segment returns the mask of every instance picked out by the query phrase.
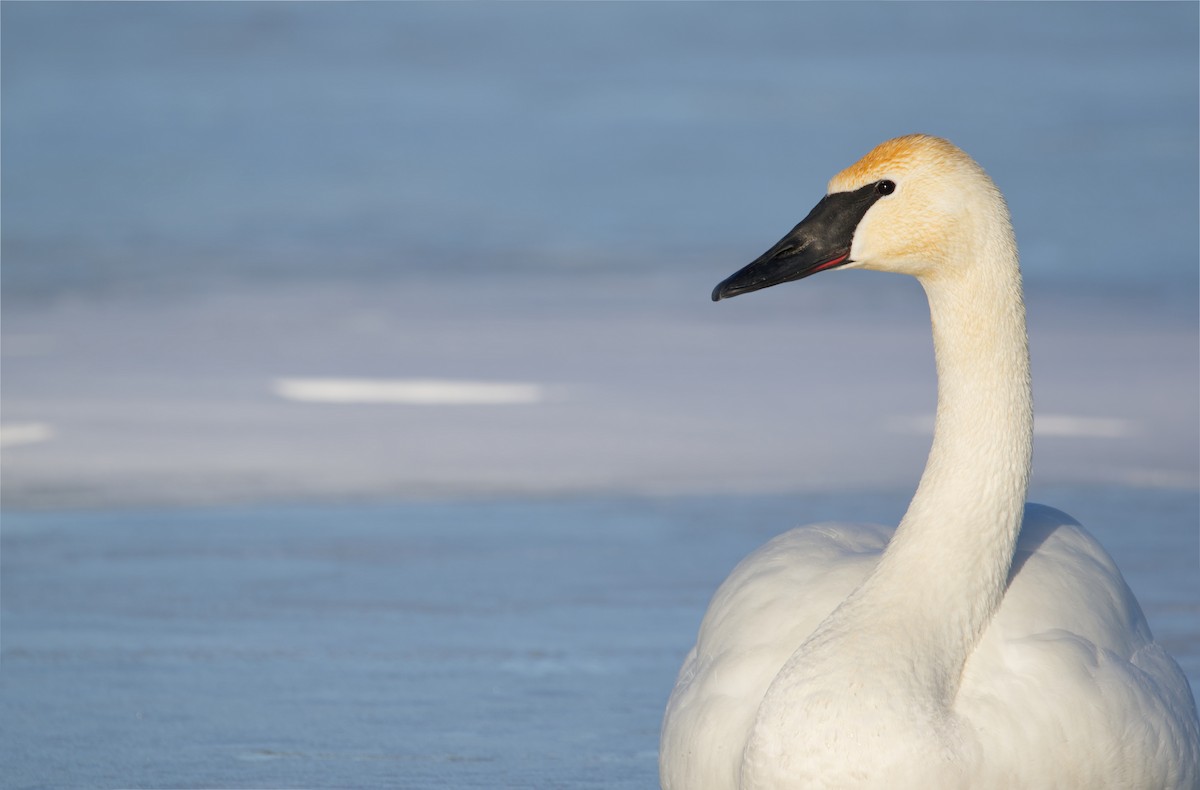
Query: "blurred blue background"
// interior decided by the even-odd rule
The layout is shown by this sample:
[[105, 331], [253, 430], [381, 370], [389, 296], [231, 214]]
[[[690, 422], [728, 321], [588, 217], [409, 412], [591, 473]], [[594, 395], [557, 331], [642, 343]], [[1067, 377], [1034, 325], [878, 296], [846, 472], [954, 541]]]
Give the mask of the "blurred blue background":
[[99, 4], [14, 4], [4, 11], [4, 282], [6, 299], [71, 290], [193, 286], [220, 278], [405, 277], [417, 270], [462, 274], [479, 270], [677, 267], [715, 260], [737, 261], [803, 216], [830, 175], [883, 139], [917, 130], [949, 137], [982, 161], [1010, 197], [1031, 281], [1191, 287], [1196, 282], [1197, 18], [1192, 4], [879, 5], [844, 8], [836, 4], [504, 4]]
[[[4, 3], [0, 8], [3, 409], [3, 661], [0, 665], [0, 752], [8, 786], [654, 786], [658, 717], [710, 593], [744, 552], [795, 523], [826, 518], [897, 520], [927, 453], [935, 383], [921, 289], [908, 279], [844, 271], [712, 306], [711, 286], [770, 246], [820, 199], [828, 178], [886, 138], [917, 131], [949, 137], [995, 178], [1011, 205], [1026, 276], [1038, 417], [1033, 498], [1068, 509], [1108, 545], [1141, 599], [1157, 637], [1199, 678], [1200, 276], [1200, 10], [1195, 3], [783, 3], [559, 4]], [[526, 394], [508, 401], [453, 403], [447, 393], [499, 385]], [[350, 398], [310, 397], [325, 384], [350, 381]], [[421, 403], [404, 394], [431, 379], [439, 396]]]

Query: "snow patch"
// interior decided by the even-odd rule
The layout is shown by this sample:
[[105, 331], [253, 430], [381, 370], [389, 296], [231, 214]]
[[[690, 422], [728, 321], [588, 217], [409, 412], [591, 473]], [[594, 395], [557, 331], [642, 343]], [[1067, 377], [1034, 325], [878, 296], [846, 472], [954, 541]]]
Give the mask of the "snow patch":
[[331, 378], [281, 378], [274, 381], [274, 392], [280, 397], [297, 402], [341, 404], [465, 405], [533, 404], [545, 399], [544, 387], [531, 383], [492, 382], [428, 379], [353, 379]]

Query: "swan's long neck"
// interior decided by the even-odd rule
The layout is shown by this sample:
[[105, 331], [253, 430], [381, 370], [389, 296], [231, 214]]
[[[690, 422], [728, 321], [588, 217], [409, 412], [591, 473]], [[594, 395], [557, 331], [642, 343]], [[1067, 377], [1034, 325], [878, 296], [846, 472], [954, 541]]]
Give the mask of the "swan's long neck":
[[964, 665], [1002, 599], [1023, 514], [1031, 457], [1033, 416], [1024, 308], [1019, 269], [1010, 226], [1005, 216], [958, 248], [956, 254], [973, 256], [972, 266], [941, 267], [941, 275], [921, 280], [929, 300], [938, 376], [938, 401], [933, 444], [916, 493], [879, 565], [862, 586], [819, 628], [808, 646], [810, 669], [828, 668], [850, 653], [890, 688], [904, 688], [921, 700], [947, 708], [953, 703]]
[[1026, 329], [1019, 274], [1014, 258], [1010, 266], [975, 267], [973, 271], [1012, 276], [923, 282], [929, 299], [938, 375], [938, 401], [933, 444], [918, 489], [882, 561], [862, 594], [902, 621], [932, 689], [948, 704], [954, 697], [964, 664], [1002, 599], [1023, 515], [1031, 460], [1033, 416]]

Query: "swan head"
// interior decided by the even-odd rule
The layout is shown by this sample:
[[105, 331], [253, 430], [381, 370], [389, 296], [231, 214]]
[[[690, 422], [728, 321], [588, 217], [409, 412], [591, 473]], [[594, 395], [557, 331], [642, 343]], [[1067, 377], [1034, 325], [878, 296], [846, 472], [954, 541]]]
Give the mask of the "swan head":
[[886, 141], [830, 180], [827, 194], [800, 223], [763, 255], [719, 284], [711, 294], [714, 301], [839, 268], [857, 268], [908, 274], [924, 281], [956, 272], [973, 264], [967, 245], [995, 242], [1015, 250], [1007, 208], [1000, 193], [986, 173], [971, 157], [948, 141], [927, 135], [910, 135]]

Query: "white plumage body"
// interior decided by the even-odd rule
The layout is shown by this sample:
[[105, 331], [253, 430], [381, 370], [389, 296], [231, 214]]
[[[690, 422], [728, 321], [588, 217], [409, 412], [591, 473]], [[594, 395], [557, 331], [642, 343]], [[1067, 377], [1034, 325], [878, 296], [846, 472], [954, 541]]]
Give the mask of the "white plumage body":
[[[1005, 597], [966, 665], [953, 712], [978, 760], [952, 768], [957, 786], [977, 788], [1191, 788], [1197, 786], [1197, 734], [1187, 681], [1174, 661], [1154, 642], [1135, 598], [1106, 552], [1083, 528], [1060, 510], [1028, 504]], [[694, 790], [739, 787], [743, 750], [761, 699], [783, 665], [823, 620], [859, 586], [878, 560], [894, 530], [877, 525], [832, 523], [803, 526], [778, 536], [744, 559], [718, 589], [704, 618], [697, 643], [683, 665], [664, 719], [662, 745], [665, 754], [688, 752], [692, 759], [671, 762], [686, 772], [664, 779], [664, 786]], [[936, 776], [888, 774], [878, 788], [935, 788], [939, 763], [933, 755], [913, 755]], [[836, 788], [851, 786], [840, 767], [795, 774], [795, 787]], [[847, 744], [846, 752], [829, 756], [865, 766], [881, 755], [863, 754], [865, 744]], [[874, 670], [868, 662], [853, 670], [866, 676]], [[912, 742], [902, 738], [888, 746], [908, 749]], [[1147, 754], [1146, 743], [1160, 746]]]

